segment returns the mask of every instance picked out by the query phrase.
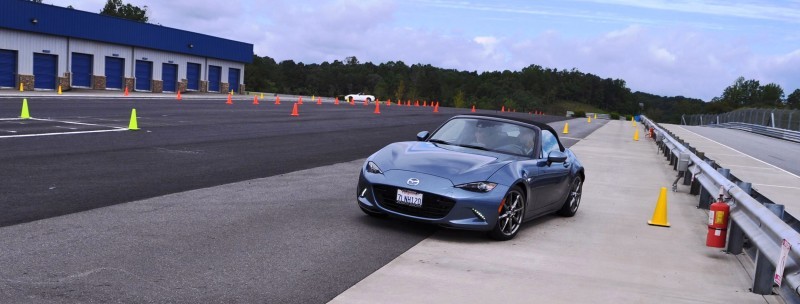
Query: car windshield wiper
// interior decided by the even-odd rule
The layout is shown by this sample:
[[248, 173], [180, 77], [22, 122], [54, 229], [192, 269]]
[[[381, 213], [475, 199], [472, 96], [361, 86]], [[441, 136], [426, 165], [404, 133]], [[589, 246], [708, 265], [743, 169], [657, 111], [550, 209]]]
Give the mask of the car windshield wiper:
[[429, 142], [434, 143], [444, 144], [449, 145], [454, 145], [454, 144], [443, 140], [437, 139], [430, 139]]
[[463, 147], [480, 150], [487, 151], [491, 151], [491, 150], [485, 147], [474, 145], [464, 144], [460, 144], [456, 146], [458, 146]]

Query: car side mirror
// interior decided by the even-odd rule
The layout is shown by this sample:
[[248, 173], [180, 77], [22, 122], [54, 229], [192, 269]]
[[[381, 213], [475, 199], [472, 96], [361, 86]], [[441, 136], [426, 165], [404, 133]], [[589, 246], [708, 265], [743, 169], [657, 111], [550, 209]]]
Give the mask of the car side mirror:
[[425, 141], [428, 137], [430, 135], [428, 131], [420, 131], [416, 136], [418, 141]]
[[549, 166], [552, 163], [562, 163], [566, 161], [567, 160], [567, 156], [564, 152], [560, 151], [553, 151], [548, 154], [547, 162]]

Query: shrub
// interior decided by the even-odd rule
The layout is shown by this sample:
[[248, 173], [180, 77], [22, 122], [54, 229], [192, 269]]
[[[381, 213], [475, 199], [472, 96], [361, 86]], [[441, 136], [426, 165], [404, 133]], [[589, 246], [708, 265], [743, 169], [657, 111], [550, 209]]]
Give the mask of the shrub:
[[619, 120], [620, 116], [618, 113], [610, 113], [610, 119], [613, 120]]
[[581, 118], [586, 117], [585, 111], [575, 111], [573, 117], [577, 118]]

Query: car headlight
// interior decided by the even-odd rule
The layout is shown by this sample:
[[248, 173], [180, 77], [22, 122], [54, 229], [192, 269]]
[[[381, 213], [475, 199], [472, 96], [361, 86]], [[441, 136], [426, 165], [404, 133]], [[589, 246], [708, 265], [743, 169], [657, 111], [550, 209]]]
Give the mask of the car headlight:
[[473, 183], [468, 183], [457, 185], [455, 187], [466, 190], [476, 192], [488, 192], [492, 190], [496, 187], [497, 183], [487, 182], [471, 182]]
[[368, 161], [366, 165], [366, 166], [365, 170], [370, 173], [379, 174], [383, 174], [383, 173], [379, 167], [373, 162], [372, 161]]

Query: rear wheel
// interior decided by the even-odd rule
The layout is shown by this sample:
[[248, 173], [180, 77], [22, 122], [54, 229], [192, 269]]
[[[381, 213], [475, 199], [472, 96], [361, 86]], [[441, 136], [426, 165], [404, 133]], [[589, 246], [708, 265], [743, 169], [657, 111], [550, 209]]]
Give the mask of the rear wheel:
[[488, 234], [490, 238], [503, 241], [511, 239], [515, 237], [523, 220], [525, 205], [525, 197], [522, 191], [518, 186], [514, 186], [507, 193], [501, 203], [499, 214], [495, 227]]
[[582, 193], [582, 180], [580, 176], [576, 176], [576, 178], [574, 179], [569, 191], [570, 191], [564, 204], [558, 214], [565, 217], [571, 217], [575, 215], [577, 211], [580, 204]]
[[368, 104], [372, 102], [372, 99], [370, 98], [366, 98], [367, 105]]

